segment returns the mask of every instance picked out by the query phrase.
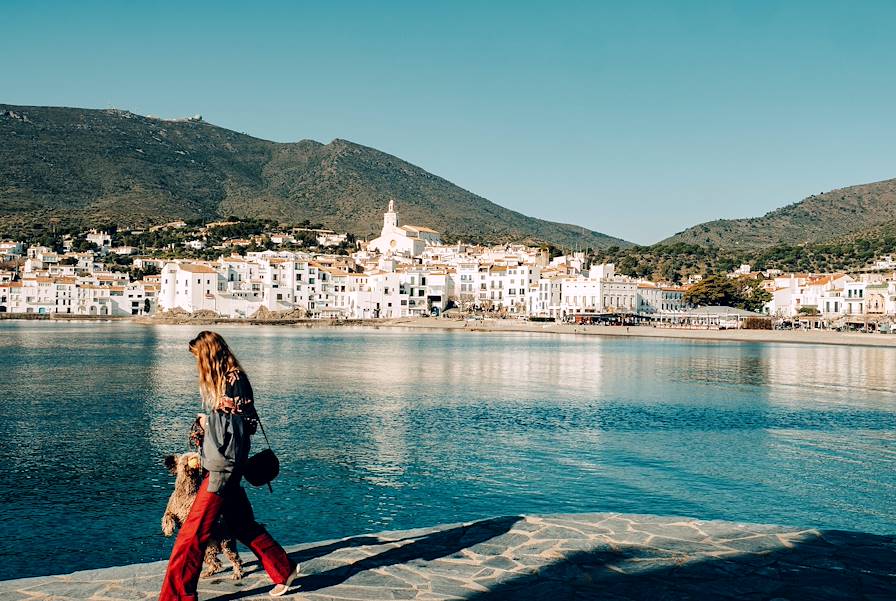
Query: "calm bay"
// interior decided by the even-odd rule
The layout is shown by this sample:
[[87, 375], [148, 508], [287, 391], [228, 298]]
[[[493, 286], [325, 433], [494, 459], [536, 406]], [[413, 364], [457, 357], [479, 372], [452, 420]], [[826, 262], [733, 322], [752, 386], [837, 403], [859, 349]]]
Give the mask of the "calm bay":
[[[260, 520], [285, 544], [510, 514], [615, 511], [896, 533], [896, 348], [589, 337], [550, 334], [422, 331], [394, 329], [219, 326], [252, 379], [260, 412], [283, 465], [273, 493], [255, 488], [249, 492]], [[165, 454], [186, 451], [188, 426], [199, 408], [194, 362], [185, 345], [200, 328], [119, 323], [73, 323], [0, 321], [0, 519], [5, 537], [0, 547], [0, 580], [167, 558], [172, 542], [161, 535], [159, 522], [174, 481], [161, 464]]]

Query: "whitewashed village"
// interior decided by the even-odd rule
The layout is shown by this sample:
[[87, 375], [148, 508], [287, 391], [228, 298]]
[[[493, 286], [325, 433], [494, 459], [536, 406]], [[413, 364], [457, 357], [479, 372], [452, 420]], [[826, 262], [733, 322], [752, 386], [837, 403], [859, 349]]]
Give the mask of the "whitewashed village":
[[[313, 252], [303, 249], [294, 231], [271, 231], [263, 235], [280, 247], [275, 250], [240, 252], [251, 240], [227, 240], [216, 260], [132, 256], [131, 266], [146, 273], [137, 279], [105, 261], [110, 255], [131, 255], [132, 247], [114, 247], [108, 232], [93, 230], [82, 235], [93, 250], [58, 252], [44, 246], [29, 246], [17, 241], [0, 241], [0, 261], [17, 266], [0, 270], [0, 313], [7, 317], [25, 316], [70, 317], [196, 316], [236, 319], [280, 319], [368, 320], [423, 317], [472, 316], [565, 321], [584, 324], [649, 325], [663, 327], [738, 328], [757, 318], [791, 327], [841, 329], [889, 332], [896, 320], [896, 261], [887, 255], [859, 273], [806, 274], [775, 271], [754, 272], [745, 264], [728, 276], [762, 278], [761, 288], [772, 295], [760, 314], [730, 307], [693, 307], [686, 302], [686, 291], [699, 277], [682, 286], [633, 278], [616, 272], [613, 264], [588, 264], [585, 253], [576, 252], [551, 258], [544, 248], [510, 244], [495, 246], [442, 242], [438, 232], [425, 226], [401, 224], [395, 202], [389, 201], [379, 238], [357, 243], [350, 254], [329, 254], [325, 248], [345, 243], [347, 235], [323, 229], [313, 230], [319, 248]], [[200, 237], [183, 243], [186, 248], [201, 249], [206, 243]], [[185, 228], [185, 222], [171, 222], [155, 228]], [[206, 230], [223, 224], [209, 223]]]

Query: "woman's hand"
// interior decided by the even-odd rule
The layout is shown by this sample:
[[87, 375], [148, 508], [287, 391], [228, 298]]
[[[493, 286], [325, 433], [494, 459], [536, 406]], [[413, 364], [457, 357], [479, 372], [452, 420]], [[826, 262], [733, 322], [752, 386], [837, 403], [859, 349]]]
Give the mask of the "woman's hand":
[[237, 412], [237, 405], [234, 399], [224, 396], [219, 399], [218, 404], [216, 408], [217, 411], [221, 411], [227, 413], [233, 413]]
[[189, 437], [190, 444], [197, 447], [201, 447], [204, 439], [207, 419], [207, 415], [199, 413], [190, 428]]

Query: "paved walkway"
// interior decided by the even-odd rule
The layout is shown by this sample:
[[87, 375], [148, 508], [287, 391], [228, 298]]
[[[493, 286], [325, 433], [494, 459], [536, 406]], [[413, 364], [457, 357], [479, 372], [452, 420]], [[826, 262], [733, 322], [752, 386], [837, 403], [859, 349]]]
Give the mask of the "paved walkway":
[[650, 327], [646, 326], [588, 326], [550, 322], [520, 321], [516, 319], [490, 319], [465, 321], [456, 319], [428, 318], [398, 318], [378, 321], [370, 320], [357, 324], [366, 327], [384, 327], [411, 328], [418, 330], [450, 330], [472, 332], [523, 332], [609, 336], [633, 338], [670, 338], [715, 341], [785, 343], [886, 347], [891, 348], [896, 347], [896, 335], [858, 332], [839, 332], [827, 330], [751, 330], [739, 329], [733, 330]]
[[[798, 600], [896, 600], [896, 537], [651, 516], [612, 514], [580, 514], [536, 517], [504, 517], [435, 528], [361, 536], [288, 548], [292, 557], [302, 563], [304, 575], [292, 600], [466, 599], [478, 601], [517, 600], [666, 600], [677, 599]], [[73, 599], [102, 601], [155, 599], [166, 564], [158, 562], [81, 572], [68, 575], [0, 582], [0, 599], [61, 600]], [[229, 568], [215, 576], [200, 581], [201, 600], [266, 599], [271, 581], [251, 562], [242, 581], [231, 581]]]

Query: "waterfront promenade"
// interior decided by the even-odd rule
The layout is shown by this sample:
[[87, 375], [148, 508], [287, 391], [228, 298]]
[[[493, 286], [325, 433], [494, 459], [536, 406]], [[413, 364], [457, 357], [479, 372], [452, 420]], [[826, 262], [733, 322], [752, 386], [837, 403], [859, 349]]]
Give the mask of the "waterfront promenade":
[[[301, 563], [305, 574], [291, 599], [360, 601], [394, 599], [499, 601], [521, 599], [602, 599], [613, 600], [668, 599], [791, 600], [890, 600], [896, 587], [896, 537], [668, 517], [606, 513], [545, 516], [510, 516], [431, 528], [366, 535], [289, 547], [290, 556]], [[0, 599], [41, 601], [90, 600], [101, 601], [156, 599], [165, 566], [164, 561], [62, 575], [0, 582]], [[229, 569], [200, 582], [201, 600], [266, 599], [271, 583], [253, 561], [242, 581], [231, 581]]]
[[810, 344], [883, 347], [896, 347], [896, 334], [881, 334], [858, 332], [843, 332], [819, 330], [768, 330], [683, 328], [673, 327], [580, 325], [551, 322], [542, 322], [511, 319], [491, 319], [471, 320], [428, 318], [401, 318], [388, 320], [360, 322], [370, 327], [404, 327], [425, 330], [442, 330], [480, 332], [523, 332], [649, 338], [669, 338], [714, 341]]
[[125, 317], [92, 316], [0, 314], [0, 320], [42, 321], [96, 323], [118, 321], [149, 325], [182, 325], [195, 327], [221, 325], [272, 326], [318, 328], [342, 327], [393, 328], [411, 328], [419, 330], [438, 330], [480, 332], [519, 332], [653, 338], [669, 338], [716, 341], [811, 344], [880, 347], [896, 347], [896, 334], [885, 334], [858, 332], [842, 332], [823, 330], [777, 330], [707, 329], [675, 327], [575, 325], [563, 323], [491, 318], [483, 319], [425, 318], [351, 319], [312, 319], [282, 318], [237, 319], [221, 317], [177, 315], [172, 317], [160, 316]]

